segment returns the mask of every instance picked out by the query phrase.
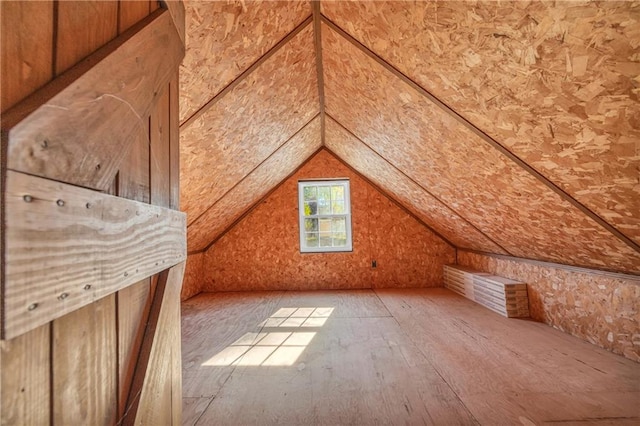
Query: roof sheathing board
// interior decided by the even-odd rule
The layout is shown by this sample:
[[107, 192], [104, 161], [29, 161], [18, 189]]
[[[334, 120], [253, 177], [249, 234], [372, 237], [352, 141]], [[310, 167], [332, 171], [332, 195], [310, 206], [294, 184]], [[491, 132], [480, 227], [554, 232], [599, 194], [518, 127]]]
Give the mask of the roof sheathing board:
[[319, 111], [318, 89], [312, 27], [308, 25], [304, 29], [232, 90], [216, 102], [194, 122], [181, 131], [181, 209], [187, 212], [189, 224], [195, 219], [311, 120]]
[[466, 219], [515, 256], [600, 268], [637, 272], [640, 262], [639, 254], [492, 147], [420, 94], [360, 51], [325, 25], [323, 29], [323, 43], [326, 110], [375, 151], [456, 211], [463, 212]]
[[326, 123], [325, 145], [336, 155], [376, 185], [381, 188], [422, 221], [427, 224], [458, 247], [500, 254], [508, 254], [483, 234], [405, 175], [396, 169], [362, 142], [348, 132], [328, 116]]
[[212, 1], [190, 1], [185, 3], [185, 8], [188, 38], [186, 54], [180, 70], [180, 122], [186, 120], [282, 39], [311, 14], [311, 7], [308, 1], [252, 1], [234, 2]]
[[640, 186], [638, 169], [640, 162], [640, 104], [637, 99], [637, 77], [640, 72], [640, 4], [632, 2], [450, 2], [323, 2], [322, 7], [325, 15], [365, 45], [473, 123], [628, 237], [640, 242]]
[[309, 158], [321, 147], [320, 128], [320, 116], [318, 115], [298, 133], [282, 146], [272, 155], [219, 200], [192, 224], [187, 228], [188, 249], [190, 252], [202, 250], [222, 235], [224, 231], [291, 174]]

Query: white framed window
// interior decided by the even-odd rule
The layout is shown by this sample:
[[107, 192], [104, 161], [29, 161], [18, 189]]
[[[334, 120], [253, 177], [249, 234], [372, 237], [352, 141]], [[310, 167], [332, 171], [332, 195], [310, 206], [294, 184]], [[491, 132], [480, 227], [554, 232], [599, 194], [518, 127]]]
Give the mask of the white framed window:
[[340, 180], [324, 180], [298, 181], [299, 212], [300, 252], [339, 252], [352, 251], [350, 196], [349, 180], [344, 179]]

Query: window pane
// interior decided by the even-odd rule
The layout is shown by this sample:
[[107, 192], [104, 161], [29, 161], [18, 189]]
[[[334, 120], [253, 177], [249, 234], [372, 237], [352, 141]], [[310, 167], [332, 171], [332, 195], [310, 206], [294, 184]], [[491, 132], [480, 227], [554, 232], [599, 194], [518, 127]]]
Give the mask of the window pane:
[[320, 247], [332, 247], [332, 240], [331, 233], [320, 233]]
[[346, 220], [343, 216], [342, 218], [335, 218], [331, 219], [332, 223], [332, 232], [337, 233], [344, 233], [346, 228]]
[[304, 215], [307, 216], [316, 215], [317, 213], [317, 202], [315, 201], [305, 201], [304, 204]]
[[331, 187], [327, 186], [319, 186], [318, 189], [318, 214], [322, 215], [331, 213], [331, 204], [330, 206], [331, 198]]
[[333, 200], [332, 203], [332, 213], [335, 214], [343, 214], [344, 212], [344, 201], [342, 200]]
[[318, 219], [305, 219], [305, 231], [307, 232], [318, 231]]
[[346, 242], [346, 234], [341, 234], [343, 235], [338, 234], [334, 234], [333, 243], [333, 247], [343, 247], [347, 245]]
[[305, 233], [305, 239], [306, 247], [318, 247], [318, 233], [312, 232], [307, 232], [309, 233]]
[[344, 187], [342, 186], [332, 186], [332, 200], [344, 200]]
[[305, 187], [304, 188], [304, 200], [315, 200], [317, 196], [317, 191], [315, 186], [307, 186]]
[[328, 233], [332, 231], [332, 219], [320, 219], [319, 222], [319, 231]]

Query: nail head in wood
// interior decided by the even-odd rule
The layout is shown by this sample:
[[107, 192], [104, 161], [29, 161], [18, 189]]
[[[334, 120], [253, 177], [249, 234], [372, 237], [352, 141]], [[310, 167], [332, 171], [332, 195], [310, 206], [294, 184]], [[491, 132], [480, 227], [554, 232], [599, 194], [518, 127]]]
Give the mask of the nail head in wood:
[[28, 203], [32, 202], [33, 200], [32, 196], [28, 195], [24, 195], [23, 198], [24, 201]]
[[86, 290], [90, 290], [92, 286], [91, 284], [88, 284], [84, 286], [83, 289]]
[[43, 149], [47, 149], [48, 147], [48, 139], [47, 141], [46, 139], [42, 141], [41, 145]]
[[63, 293], [58, 296], [58, 300], [62, 300], [61, 301], [67, 298], [69, 295], [69, 294], [65, 292]]
[[38, 303], [33, 303], [29, 305], [27, 309], [29, 310], [27, 311], [32, 311], [36, 309], [39, 305]]
[[59, 199], [56, 202], [57, 205], [61, 207], [65, 205], [65, 202], [63, 200]]
[[87, 204], [86, 202], [86, 208], [88, 209], [92, 208], [92, 204], [88, 202]]

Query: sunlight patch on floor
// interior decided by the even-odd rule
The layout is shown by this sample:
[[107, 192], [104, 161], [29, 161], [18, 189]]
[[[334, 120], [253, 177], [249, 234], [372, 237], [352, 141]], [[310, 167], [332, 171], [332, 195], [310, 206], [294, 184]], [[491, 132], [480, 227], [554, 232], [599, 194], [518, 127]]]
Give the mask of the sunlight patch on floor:
[[[249, 332], [202, 364], [204, 366], [290, 366], [294, 364], [316, 335], [318, 331], [308, 331], [309, 328], [321, 328], [335, 309], [330, 307], [300, 307], [298, 308], [282, 308], [258, 325], [261, 329], [257, 332]], [[284, 328], [292, 329], [305, 328], [305, 331], [290, 330], [277, 330]]]

